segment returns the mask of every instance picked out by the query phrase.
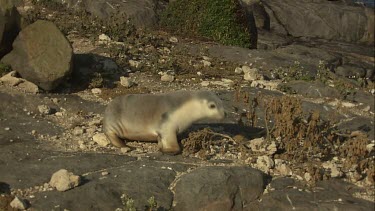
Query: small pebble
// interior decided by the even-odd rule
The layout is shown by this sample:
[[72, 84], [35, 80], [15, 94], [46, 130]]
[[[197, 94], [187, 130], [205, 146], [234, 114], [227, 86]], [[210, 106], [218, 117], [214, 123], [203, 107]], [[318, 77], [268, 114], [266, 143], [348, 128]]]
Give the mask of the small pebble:
[[94, 94], [97, 95], [101, 94], [102, 90], [101, 92], [101, 89], [97, 88], [94, 88], [90, 91]]
[[131, 151], [131, 148], [127, 147], [123, 147], [120, 149], [121, 153], [127, 153]]

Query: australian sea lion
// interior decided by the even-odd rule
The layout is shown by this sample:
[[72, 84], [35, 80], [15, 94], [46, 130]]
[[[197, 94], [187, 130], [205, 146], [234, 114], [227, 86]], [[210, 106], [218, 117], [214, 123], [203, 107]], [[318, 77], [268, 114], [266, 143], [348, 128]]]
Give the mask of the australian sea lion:
[[125, 142], [121, 139], [145, 141], [158, 141], [160, 150], [165, 153], [177, 153], [181, 151], [177, 141], [177, 134], [182, 132], [195, 122], [202, 119], [223, 119], [225, 115], [223, 104], [221, 100], [212, 92], [208, 91], [176, 91], [176, 92], [161, 94], [131, 94], [117, 97], [109, 103], [105, 111], [103, 123], [104, 132], [113, 145], [119, 147], [125, 147]]

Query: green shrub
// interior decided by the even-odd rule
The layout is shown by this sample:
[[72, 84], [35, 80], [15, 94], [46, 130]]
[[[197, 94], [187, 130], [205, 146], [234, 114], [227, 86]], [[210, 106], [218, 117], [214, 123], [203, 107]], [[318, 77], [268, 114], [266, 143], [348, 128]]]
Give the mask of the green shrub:
[[10, 66], [5, 64], [1, 62], [0, 63], [0, 77], [4, 76], [5, 75], [10, 72], [12, 71], [10, 70], [12, 70]]
[[251, 20], [239, 3], [238, 0], [177, 0], [170, 3], [164, 12], [161, 14], [160, 21], [161, 26], [166, 29], [176, 33], [207, 38], [216, 41], [225, 45], [232, 45], [250, 48], [256, 47], [256, 32], [251, 31], [256, 29], [255, 24], [251, 24]]

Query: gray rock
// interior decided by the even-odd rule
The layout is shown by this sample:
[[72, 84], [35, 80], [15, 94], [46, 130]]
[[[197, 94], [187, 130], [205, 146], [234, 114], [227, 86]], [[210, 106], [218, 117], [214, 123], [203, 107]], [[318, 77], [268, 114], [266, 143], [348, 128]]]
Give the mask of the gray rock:
[[151, 0], [129, 0], [125, 1], [119, 0], [63, 0], [54, 0], [54, 1], [62, 3], [66, 5], [67, 7], [76, 9], [77, 10], [84, 10], [104, 20], [114, 17], [122, 18], [125, 24], [127, 19], [130, 19], [132, 23], [136, 26], [141, 27], [152, 27], [156, 25], [157, 21], [156, 11], [157, 7], [157, 1]]
[[73, 188], [78, 186], [81, 182], [81, 180], [80, 176], [75, 175], [71, 172], [68, 172], [68, 171], [64, 169], [60, 169], [60, 170], [56, 172], [53, 174], [49, 183], [52, 187], [54, 187], [59, 191], [66, 191]]
[[[121, 201], [121, 195], [125, 194], [134, 200], [134, 205], [137, 210], [144, 210], [147, 200], [153, 195], [157, 203], [162, 210], [170, 210], [172, 205], [173, 196], [172, 192], [168, 189], [175, 178], [176, 174], [174, 170], [179, 171], [185, 171], [188, 169], [184, 165], [165, 162], [145, 161], [145, 160], [130, 162], [124, 162], [125, 155], [117, 156], [117, 158], [122, 160], [118, 167], [105, 170], [110, 172], [104, 180], [102, 174], [103, 168], [95, 167], [95, 162], [89, 174], [84, 177], [88, 182], [78, 188], [62, 193], [55, 191], [44, 192], [35, 194], [35, 199], [30, 199], [31, 203], [36, 210], [53, 210], [57, 201], [62, 209], [75, 210], [114, 210], [117, 208], [125, 208]], [[117, 159], [113, 157], [108, 159], [95, 155], [91, 161], [98, 162], [102, 161], [106, 163], [107, 167], [111, 166], [113, 162], [117, 162]], [[45, 198], [47, 195], [47, 201]]]
[[175, 210], [242, 210], [250, 203], [257, 200], [263, 193], [265, 183], [264, 180], [263, 175], [260, 171], [247, 167], [203, 167], [182, 176], [176, 184], [175, 189]]
[[324, 97], [335, 98], [341, 98], [341, 96], [340, 92], [336, 89], [328, 86], [321, 82], [317, 81], [312, 82], [304, 81], [292, 81], [281, 85], [291, 89], [290, 91], [294, 92], [297, 94], [303, 95], [304, 97], [313, 98], [320, 98]]
[[41, 114], [47, 115], [52, 114], [52, 110], [49, 106], [45, 105], [40, 105], [39, 104], [38, 109]]
[[319, 3], [312, 1], [288, 0], [264, 0], [263, 3], [270, 18], [270, 30], [282, 34], [288, 34], [294, 37], [298, 37], [319, 38], [331, 40], [337, 40], [351, 42], [363, 42], [371, 44], [374, 43], [374, 13], [372, 8], [348, 6], [343, 4], [336, 4], [329, 1], [319, 1]]
[[9, 52], [11, 51], [13, 42], [19, 32], [21, 28], [21, 17], [13, 3], [10, 1], [3, 0], [1, 1], [0, 2], [0, 59]]
[[[327, 181], [318, 182], [317, 187], [313, 190], [305, 190], [305, 188], [289, 188], [287, 187], [276, 190], [264, 195], [261, 202], [257, 205], [250, 207], [254, 210], [373, 210], [374, 206], [374, 203], [366, 200], [356, 198], [352, 196], [353, 192], [358, 191], [353, 185], [337, 180], [332, 179]], [[270, 185], [273, 186], [273, 181]]]
[[360, 67], [358, 67], [351, 65], [344, 65], [337, 67], [337, 69], [335, 71], [336, 75], [343, 76], [341, 77], [354, 78], [364, 78], [366, 75], [366, 70]]
[[31, 82], [46, 90], [51, 90], [57, 87], [66, 77], [70, 75], [72, 68], [72, 58], [73, 52], [70, 43], [53, 23], [48, 21], [39, 20], [23, 29], [16, 38], [13, 44], [13, 49], [10, 53], [3, 57], [2, 62], [11, 65], [12, 69], [18, 72], [22, 77]]

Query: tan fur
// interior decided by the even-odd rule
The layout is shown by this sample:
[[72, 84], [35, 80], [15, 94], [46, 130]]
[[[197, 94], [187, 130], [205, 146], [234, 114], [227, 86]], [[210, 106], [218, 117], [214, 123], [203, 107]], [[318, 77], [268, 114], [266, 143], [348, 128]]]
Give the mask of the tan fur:
[[[180, 91], [171, 93], [154, 95], [147, 94], [135, 95], [129, 95], [121, 96], [114, 100], [108, 105], [104, 115], [104, 122], [103, 120], [104, 132], [113, 145], [120, 147], [126, 146], [122, 139], [146, 141], [154, 141], [158, 140], [160, 151], [167, 153], [178, 153], [180, 150], [177, 140], [177, 134], [182, 132], [188, 128], [194, 122], [204, 118], [217, 119], [222, 119], [224, 116], [224, 109], [221, 100], [211, 92], [203, 91], [197, 92]], [[211, 108], [213, 104], [215, 107]]]

